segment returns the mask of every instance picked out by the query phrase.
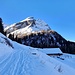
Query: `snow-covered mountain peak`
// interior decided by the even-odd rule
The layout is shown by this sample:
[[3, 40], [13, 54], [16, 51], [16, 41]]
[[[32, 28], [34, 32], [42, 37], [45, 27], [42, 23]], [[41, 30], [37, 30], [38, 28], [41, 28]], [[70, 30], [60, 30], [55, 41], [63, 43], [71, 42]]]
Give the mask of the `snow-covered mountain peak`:
[[52, 29], [48, 26], [48, 24], [44, 22], [44, 21], [40, 19], [36, 19], [33, 17], [29, 17], [17, 23], [15, 23], [9, 26], [4, 29], [7, 34], [11, 33], [18, 34], [22, 34], [20, 33], [24, 34], [27, 33], [31, 33], [40, 31], [45, 30], [45, 31], [50, 30]]
[[27, 17], [27, 18], [21, 21], [22, 22], [31, 20], [35, 20], [34, 17]]

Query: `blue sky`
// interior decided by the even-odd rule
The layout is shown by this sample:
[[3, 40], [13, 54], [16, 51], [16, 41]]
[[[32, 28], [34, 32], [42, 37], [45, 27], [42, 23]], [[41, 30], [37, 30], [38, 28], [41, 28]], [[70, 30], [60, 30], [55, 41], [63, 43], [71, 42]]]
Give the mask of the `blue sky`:
[[26, 17], [33, 16], [36, 18], [39, 18], [43, 20], [47, 23], [48, 23], [51, 28], [52, 29], [56, 31], [60, 34], [65, 38], [69, 40], [71, 40], [75, 41], [75, 0], [0, 0], [0, 17], [4, 20], [2, 21], [6, 24], [11, 24], [15, 22], [19, 22], [21, 20], [25, 19]]

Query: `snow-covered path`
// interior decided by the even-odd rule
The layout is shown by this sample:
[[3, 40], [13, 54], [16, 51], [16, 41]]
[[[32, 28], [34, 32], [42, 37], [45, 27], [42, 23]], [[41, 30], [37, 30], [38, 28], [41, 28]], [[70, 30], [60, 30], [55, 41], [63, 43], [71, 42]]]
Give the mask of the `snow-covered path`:
[[[27, 73], [25, 72], [30, 73], [28, 72], [25, 70], [24, 71], [24, 67], [26, 70], [26, 65], [27, 67], [29, 63], [28, 59], [26, 55], [27, 55], [25, 50], [17, 50], [19, 51], [15, 51], [7, 55], [1, 57], [0, 60], [0, 75], [24, 75]], [[26, 64], [26, 62], [27, 62], [27, 63]], [[11, 74], [11, 73], [12, 73], [13, 74]]]
[[[49, 60], [47, 59], [49, 58], [44, 58], [44, 54], [41, 54], [37, 52], [39, 51], [30, 50], [32, 51], [26, 49], [26, 50], [22, 48], [22, 49], [17, 50], [13, 51], [7, 55], [5, 55], [1, 57], [0, 58], [0, 75], [43, 75], [41, 74], [46, 75], [51, 75], [49, 74], [53, 75], [66, 75], [67, 74], [67, 72], [65, 69], [67, 69], [65, 68], [64, 67], [64, 71], [66, 71], [66, 72], [58, 72], [57, 69], [58, 68], [60, 67], [58, 67], [54, 69], [55, 63], [56, 62], [58, 62], [59, 64], [59, 62], [52, 58]], [[64, 65], [65, 64], [60, 63], [59, 66], [61, 64], [62, 66], [61, 70], [63, 70]], [[72, 70], [73, 72], [75, 71], [73, 70]], [[70, 68], [69, 70], [71, 70]], [[66, 74], [63, 74], [65, 73], [66, 73]]]

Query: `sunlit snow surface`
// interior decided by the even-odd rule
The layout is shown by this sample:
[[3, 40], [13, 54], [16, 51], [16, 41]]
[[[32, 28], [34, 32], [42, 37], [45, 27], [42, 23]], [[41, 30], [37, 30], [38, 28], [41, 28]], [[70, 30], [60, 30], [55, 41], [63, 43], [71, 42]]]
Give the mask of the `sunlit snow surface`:
[[[27, 46], [22, 45], [12, 41], [8, 39], [10, 41], [14, 48], [12, 48], [5, 43], [4, 42], [3, 38], [2, 40], [1, 37], [6, 37], [1, 34], [0, 35], [0, 42], [1, 40], [0, 45], [0, 75], [75, 75], [75, 55], [65, 54], [61, 56], [57, 57], [51, 57], [46, 55], [45, 53], [41, 52], [41, 50], [37, 48], [34, 48]], [[64, 60], [61, 59], [63, 58]]]
[[[20, 34], [22, 35], [22, 34], [26, 34], [27, 33], [28, 34], [28, 33], [32, 33], [43, 30], [47, 31], [47, 30], [51, 30], [51, 28], [48, 26], [48, 24], [44, 22], [43, 20], [40, 19], [34, 19], [34, 17], [28, 17], [28, 18], [26, 18], [25, 20], [23, 20], [18, 23], [15, 23], [9, 26], [8, 26], [4, 29], [5, 31], [9, 31], [9, 34], [11, 32], [12, 35], [14, 33], [15, 35], [19, 35]], [[30, 24], [26, 25], [26, 22], [28, 22], [28, 21], [30, 22], [31, 20], [32, 22], [35, 21], [35, 24], [30, 23]], [[14, 29], [16, 29], [15, 31]], [[32, 24], [32, 25], [31, 24]], [[15, 28], [14, 28], [15, 27]]]

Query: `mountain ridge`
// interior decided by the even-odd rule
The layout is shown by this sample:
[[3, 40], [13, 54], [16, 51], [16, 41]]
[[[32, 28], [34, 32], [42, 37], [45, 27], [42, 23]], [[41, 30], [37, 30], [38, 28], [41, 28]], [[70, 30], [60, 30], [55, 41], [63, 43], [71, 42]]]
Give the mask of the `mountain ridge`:
[[[28, 17], [28, 18], [26, 18], [25, 20], [23, 20], [17, 23], [15, 23], [5, 28], [4, 30], [8, 34], [10, 33], [13, 32], [12, 34], [14, 33], [15, 35], [18, 31], [19, 33], [24, 33], [24, 32], [29, 33], [29, 32], [40, 31], [40, 30], [51, 30], [51, 28], [45, 22], [39, 19], [35, 20], [33, 17]], [[20, 29], [19, 31], [18, 29]], [[24, 31], [22, 32], [22, 31]], [[23, 28], [23, 29], [22, 29]], [[17, 31], [16, 31], [17, 30]], [[27, 32], [26, 32], [27, 31]]]
[[16, 23], [6, 28], [5, 27], [5, 31], [7, 35], [7, 37], [8, 37], [13, 40], [18, 42], [19, 43], [29, 46], [37, 48], [37, 47], [40, 48], [60, 48], [62, 52], [67, 53], [71, 53], [75, 54], [75, 42], [68, 41], [55, 31], [51, 29], [48, 25], [48, 24], [43, 21], [39, 19], [37, 20], [33, 18], [35, 17], [29, 17], [23, 20], [18, 23]]

